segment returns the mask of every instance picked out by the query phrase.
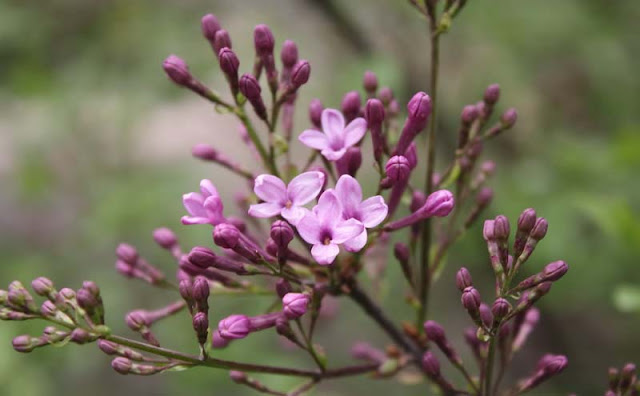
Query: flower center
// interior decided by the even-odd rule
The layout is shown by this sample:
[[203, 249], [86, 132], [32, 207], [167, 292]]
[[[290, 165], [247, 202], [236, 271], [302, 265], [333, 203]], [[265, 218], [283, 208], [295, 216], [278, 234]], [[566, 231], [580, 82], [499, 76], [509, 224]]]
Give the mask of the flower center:
[[325, 245], [329, 245], [331, 242], [331, 238], [327, 237], [325, 237], [323, 241], [324, 246]]
[[293, 206], [293, 204], [291, 200], [287, 200], [286, 204], [285, 202], [285, 206], [288, 210], [289, 209]]

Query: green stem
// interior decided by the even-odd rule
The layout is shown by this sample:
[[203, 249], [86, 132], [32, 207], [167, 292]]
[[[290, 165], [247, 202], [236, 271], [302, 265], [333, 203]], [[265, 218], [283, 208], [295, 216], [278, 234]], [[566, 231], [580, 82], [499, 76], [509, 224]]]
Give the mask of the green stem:
[[272, 174], [279, 177], [279, 174], [272, 155], [271, 157], [260, 140], [253, 126], [247, 116], [242, 107], [236, 107], [234, 112], [239, 119], [245, 127], [250, 138], [257, 150], [264, 163], [270, 170]]
[[485, 396], [490, 396], [491, 394], [492, 373], [493, 369], [495, 350], [495, 341], [496, 337], [492, 336], [489, 342], [488, 354], [486, 362], [486, 366], [484, 382], [484, 389], [482, 394]]

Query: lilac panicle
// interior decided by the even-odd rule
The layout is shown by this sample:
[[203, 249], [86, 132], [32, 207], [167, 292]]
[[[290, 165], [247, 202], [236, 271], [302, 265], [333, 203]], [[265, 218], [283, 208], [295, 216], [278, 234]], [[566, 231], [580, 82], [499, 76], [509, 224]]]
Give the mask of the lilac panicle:
[[367, 126], [371, 133], [374, 155], [375, 160], [379, 163], [382, 159], [382, 155], [385, 149], [385, 143], [382, 126], [385, 116], [384, 106], [380, 100], [374, 98], [368, 100], [365, 107], [364, 115], [367, 122]]
[[267, 120], [267, 115], [266, 108], [263, 101], [261, 94], [261, 88], [259, 83], [253, 75], [245, 73], [240, 79], [239, 83], [239, 87], [240, 91], [247, 99], [251, 104], [257, 116], [263, 120]]
[[305, 314], [308, 308], [308, 305], [310, 301], [310, 297], [306, 294], [300, 293], [287, 293], [282, 299], [283, 307], [283, 311], [286, 317], [290, 319], [295, 319]]
[[404, 154], [409, 145], [420, 132], [426, 127], [429, 115], [430, 115], [432, 106], [430, 96], [423, 92], [417, 92], [409, 102], [407, 106], [408, 113], [409, 113], [395, 150], [395, 153], [400, 154]]
[[287, 185], [280, 179], [276, 176], [265, 174], [256, 177], [254, 185], [254, 193], [264, 202], [259, 204], [251, 205], [248, 214], [254, 217], [265, 218], [281, 215], [288, 221], [295, 226], [306, 215], [309, 210], [303, 207], [317, 197], [325, 181], [325, 175], [320, 172], [313, 171], [303, 173], [297, 176]]
[[378, 80], [376, 74], [373, 72], [368, 70], [364, 72], [363, 82], [363, 86], [369, 97], [374, 97], [376, 93], [378, 86]]
[[335, 161], [342, 158], [348, 148], [354, 146], [361, 140], [365, 133], [367, 128], [367, 124], [364, 118], [357, 118], [345, 125], [345, 119], [339, 111], [332, 109], [323, 109], [321, 116], [321, 122], [322, 132], [312, 129], [306, 130], [299, 136], [299, 140], [308, 147], [315, 149], [320, 150], [322, 155], [329, 161]]
[[389, 224], [385, 227], [385, 231], [394, 231], [434, 216], [439, 217], [443, 217], [448, 215], [454, 207], [454, 198], [452, 193], [447, 190], [440, 190], [434, 192], [428, 196], [424, 205], [413, 213], [406, 217], [393, 222]]
[[358, 91], [351, 91], [344, 95], [341, 104], [341, 109], [344, 116], [346, 122], [348, 123], [355, 119], [355, 118], [359, 116], [361, 105], [361, 99], [360, 95]]
[[219, 322], [218, 329], [219, 333], [222, 338], [230, 340], [237, 339], [245, 338], [250, 332], [250, 322], [249, 318], [245, 315], [232, 315], [223, 319]]

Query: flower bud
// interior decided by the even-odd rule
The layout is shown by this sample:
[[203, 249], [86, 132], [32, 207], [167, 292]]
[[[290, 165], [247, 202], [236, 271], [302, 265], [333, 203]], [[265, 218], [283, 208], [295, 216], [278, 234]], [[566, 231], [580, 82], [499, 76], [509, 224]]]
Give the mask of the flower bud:
[[15, 351], [23, 353], [28, 353], [33, 351], [37, 347], [37, 343], [33, 338], [28, 335], [21, 335], [16, 337], [12, 341], [12, 345]]
[[227, 249], [231, 249], [235, 248], [238, 244], [240, 239], [240, 233], [237, 228], [230, 224], [223, 223], [216, 226], [213, 233], [213, 238], [215, 243], [219, 246]]
[[278, 295], [282, 300], [282, 298], [293, 290], [291, 284], [285, 279], [281, 278], [276, 282], [276, 286], [275, 287]]
[[382, 87], [379, 92], [378, 95], [378, 99], [387, 107], [394, 98], [393, 92], [391, 88], [387, 87]]
[[494, 232], [495, 227], [495, 223], [494, 220], [485, 220], [483, 227], [483, 238], [488, 242], [494, 242], [496, 239]]
[[517, 117], [517, 113], [516, 109], [512, 108], [505, 110], [500, 119], [503, 129], [510, 129], [516, 123]]
[[86, 330], [79, 328], [77, 328], [73, 330], [71, 334], [70, 341], [80, 345], [85, 344], [91, 340], [91, 336]]
[[390, 158], [387, 162], [385, 168], [386, 174], [394, 183], [406, 181], [409, 177], [411, 170], [409, 162], [406, 157], [401, 155], [397, 155]]
[[478, 115], [478, 111], [475, 105], [468, 105], [463, 108], [461, 115], [461, 122], [464, 124], [468, 125], [470, 124], [477, 119]]
[[440, 344], [446, 342], [446, 337], [444, 329], [440, 324], [434, 321], [430, 320], [424, 323], [424, 329], [428, 339], [436, 344]]
[[189, 302], [193, 300], [193, 285], [191, 280], [189, 279], [184, 279], [179, 282], [179, 292], [183, 299], [189, 303]]
[[467, 311], [472, 312], [478, 312], [480, 307], [481, 302], [481, 298], [479, 293], [476, 289], [470, 286], [463, 290], [461, 300], [462, 304]]
[[282, 46], [281, 55], [281, 59], [282, 63], [286, 68], [291, 69], [295, 65], [298, 60], [298, 49], [294, 41], [289, 40], [285, 40]]
[[77, 296], [76, 295], [75, 291], [69, 288], [62, 288], [59, 293], [63, 298], [67, 300], [71, 300], [75, 298]]
[[362, 153], [360, 148], [356, 146], [348, 148], [342, 157], [335, 162], [338, 173], [341, 175], [347, 174], [355, 177], [357, 172], [362, 164]]
[[239, 82], [239, 87], [240, 91], [247, 99], [251, 104], [258, 117], [264, 120], [268, 119], [265, 105], [261, 96], [261, 88], [259, 83], [255, 77], [249, 74], [243, 74]]
[[256, 52], [259, 56], [268, 56], [273, 54], [275, 44], [275, 40], [273, 34], [268, 26], [263, 24], [259, 24], [254, 29], [254, 44]]
[[493, 85], [489, 85], [485, 91], [484, 96], [484, 102], [490, 105], [494, 105], [499, 100], [500, 92], [500, 88], [498, 84], [491, 84]]
[[422, 360], [422, 365], [423, 369], [427, 375], [431, 378], [439, 378], [441, 375], [439, 362], [433, 353], [429, 351], [424, 353]]
[[358, 117], [360, 110], [361, 104], [361, 100], [359, 92], [355, 91], [350, 91], [344, 95], [341, 104], [341, 109], [347, 123]]
[[77, 291], [76, 295], [76, 299], [80, 307], [88, 311], [95, 309], [99, 304], [98, 299], [87, 289], [82, 288]]
[[224, 48], [232, 49], [232, 44], [230, 36], [228, 32], [224, 29], [219, 29], [215, 34], [213, 46], [216, 56], [219, 56], [220, 51]]
[[131, 266], [135, 266], [139, 257], [137, 251], [134, 247], [126, 243], [122, 243], [117, 246], [116, 251], [116, 256], [121, 260]]
[[425, 128], [427, 124], [428, 118], [431, 112], [431, 99], [425, 92], [417, 92], [412, 98], [407, 105], [408, 117], [406, 121], [395, 150], [395, 153], [404, 153], [417, 134]]
[[626, 363], [621, 372], [620, 378], [620, 387], [623, 394], [630, 388], [635, 381], [636, 373], [636, 365], [632, 363]]
[[210, 285], [208, 280], [201, 276], [197, 276], [193, 284], [192, 294], [193, 300], [201, 307], [201, 310], [206, 310], [207, 305], [207, 301], [209, 297], [210, 293]]
[[517, 224], [518, 230], [524, 233], [529, 234], [534, 227], [536, 223], [536, 213], [533, 208], [529, 208], [524, 210], [521, 214], [518, 219], [518, 223]]
[[174, 232], [168, 228], [164, 227], [154, 229], [153, 234], [153, 238], [156, 243], [160, 246], [165, 249], [171, 249], [176, 246], [178, 242], [177, 238]]
[[472, 279], [470, 272], [464, 267], [461, 267], [459, 271], [457, 272], [456, 277], [456, 284], [458, 288], [460, 291], [464, 291], [467, 287], [473, 286]]
[[378, 84], [378, 80], [376, 74], [373, 72], [368, 70], [364, 72], [363, 82], [363, 86], [365, 90], [369, 96], [374, 96], [377, 90]]
[[33, 280], [31, 285], [34, 291], [37, 295], [46, 297], [51, 293], [55, 291], [54, 286], [52, 281], [44, 277], [40, 277]]
[[118, 344], [115, 343], [107, 340], [101, 339], [100, 338], [97, 342], [99, 349], [103, 352], [108, 355], [114, 355], [118, 353], [119, 349]]
[[309, 62], [305, 60], [299, 60], [295, 65], [292, 70], [291, 78], [291, 82], [293, 90], [295, 90], [306, 83], [309, 80], [311, 68]]
[[568, 270], [568, 265], [563, 261], [556, 261], [549, 264], [544, 268], [543, 273], [544, 279], [548, 281], [556, 281], [562, 277]]
[[493, 234], [494, 238], [498, 240], [505, 240], [509, 238], [510, 230], [509, 222], [506, 216], [500, 215], [494, 219]]
[[242, 384], [246, 382], [247, 380], [247, 375], [244, 373], [240, 371], [233, 370], [229, 372], [230, 377], [234, 382], [238, 384]]
[[388, 360], [387, 355], [382, 351], [373, 347], [365, 342], [357, 342], [352, 346], [351, 351], [351, 355], [354, 359], [367, 361], [376, 363], [380, 364]]
[[491, 310], [491, 309], [487, 304], [483, 303], [481, 303], [479, 307], [480, 318], [485, 327], [489, 328], [492, 326], [493, 322], [493, 316]]
[[307, 310], [310, 298], [307, 294], [299, 293], [288, 293], [282, 298], [283, 306], [283, 311], [286, 317], [290, 319], [295, 319], [305, 314]]
[[539, 217], [541, 218], [537, 218], [534, 226], [530, 233], [530, 237], [535, 240], [538, 241], [542, 240], [546, 235], [548, 228], [548, 223], [546, 219]]
[[232, 89], [233, 93], [237, 92], [238, 86], [238, 75], [239, 61], [235, 53], [229, 48], [225, 47], [220, 50], [218, 55], [220, 67], [227, 79]]
[[129, 359], [122, 357], [116, 357], [116, 358], [112, 360], [111, 365], [114, 370], [120, 374], [125, 375], [126, 375], [132, 372], [131, 371], [133, 364]]
[[321, 115], [324, 109], [322, 102], [318, 98], [311, 100], [309, 107], [309, 115], [311, 122], [316, 128], [321, 129]]
[[213, 43], [215, 39], [216, 32], [220, 30], [221, 26], [217, 18], [212, 14], [207, 14], [201, 18], [201, 27], [203, 36], [210, 42]]
[[286, 253], [289, 243], [293, 240], [294, 236], [294, 232], [290, 225], [286, 222], [281, 220], [277, 220], [272, 224], [270, 232], [270, 236], [272, 240], [276, 243], [280, 252]]
[[218, 329], [221, 337], [228, 340], [239, 339], [245, 338], [249, 334], [250, 330], [250, 321], [248, 317], [244, 315], [232, 315], [223, 319], [219, 322]]
[[428, 196], [425, 203], [418, 211], [424, 218], [431, 216], [443, 217], [448, 215], [454, 207], [454, 201], [453, 194], [447, 190], [440, 190], [432, 193]]
[[491, 311], [493, 315], [496, 320], [501, 320], [509, 314], [511, 310], [511, 305], [505, 298], [499, 298], [494, 301]]
[[148, 326], [149, 322], [144, 312], [137, 310], [138, 311], [133, 311], [127, 314], [125, 318], [126, 323], [129, 328], [135, 331], [139, 331], [143, 328]]
[[221, 349], [227, 347], [230, 342], [230, 340], [223, 338], [220, 334], [219, 330], [214, 330], [216, 331], [212, 331], [211, 342], [211, 344], [212, 348], [217, 349]]
[[42, 303], [40, 310], [40, 312], [43, 316], [48, 317], [54, 317], [56, 314], [58, 309], [57, 308], [54, 303], [48, 300], [47, 300]]
[[208, 331], [209, 323], [208, 318], [206, 313], [202, 312], [197, 312], [193, 317], [192, 321], [193, 327], [195, 331], [198, 338], [198, 342], [202, 345], [205, 343], [208, 335]]
[[175, 55], [171, 55], [163, 61], [163, 68], [168, 77], [176, 84], [182, 86], [188, 86], [192, 80], [192, 76], [189, 71], [188, 66], [184, 60]]

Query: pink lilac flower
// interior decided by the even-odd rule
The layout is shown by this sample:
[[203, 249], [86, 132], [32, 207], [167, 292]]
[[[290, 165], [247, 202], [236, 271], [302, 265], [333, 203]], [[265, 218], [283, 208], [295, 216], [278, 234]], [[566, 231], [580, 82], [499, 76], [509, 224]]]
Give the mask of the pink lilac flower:
[[262, 218], [266, 218], [281, 215], [292, 224], [295, 225], [310, 211], [302, 206], [316, 198], [322, 188], [325, 179], [324, 174], [320, 172], [312, 171], [303, 173], [297, 176], [286, 186], [282, 180], [275, 176], [266, 174], [260, 175], [255, 179], [254, 190], [255, 194], [263, 201], [263, 203], [251, 205], [248, 212], [252, 216]]
[[378, 195], [362, 201], [362, 192], [361, 187], [356, 179], [349, 175], [342, 175], [338, 181], [334, 191], [340, 202], [342, 207], [342, 215], [345, 220], [353, 219], [357, 220], [363, 224], [365, 228], [359, 235], [345, 242], [344, 246], [347, 251], [356, 252], [362, 249], [367, 241], [367, 233], [366, 228], [371, 228], [380, 224], [386, 217], [388, 212], [388, 208], [382, 196]]
[[306, 130], [299, 136], [299, 140], [308, 147], [320, 150], [322, 155], [327, 159], [331, 161], [335, 161], [342, 158], [348, 148], [353, 146], [361, 140], [365, 133], [367, 128], [367, 124], [365, 119], [361, 117], [356, 118], [345, 127], [345, 120], [341, 112], [334, 109], [325, 109], [322, 113], [321, 118], [322, 132], [312, 129]]
[[183, 204], [190, 216], [183, 216], [181, 220], [183, 224], [187, 225], [198, 224], [209, 224], [216, 225], [226, 221], [223, 215], [223, 203], [213, 183], [207, 179], [203, 179], [200, 184], [201, 193], [192, 192], [183, 195]]
[[319, 198], [318, 205], [301, 219], [297, 226], [298, 231], [303, 239], [307, 242], [313, 245], [311, 253], [315, 260], [322, 265], [332, 264], [339, 252], [339, 245], [361, 234], [364, 229], [364, 225], [359, 221], [353, 218], [346, 220], [342, 217], [343, 209], [341, 203], [333, 190], [327, 190]]

